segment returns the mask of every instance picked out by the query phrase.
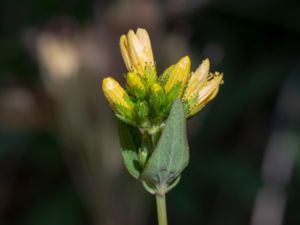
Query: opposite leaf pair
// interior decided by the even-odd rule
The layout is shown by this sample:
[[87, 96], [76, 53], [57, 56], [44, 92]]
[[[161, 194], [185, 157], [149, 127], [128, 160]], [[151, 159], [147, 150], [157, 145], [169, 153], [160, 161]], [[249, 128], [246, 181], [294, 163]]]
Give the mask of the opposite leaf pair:
[[153, 194], [163, 195], [173, 188], [178, 183], [181, 173], [187, 165], [189, 160], [189, 156], [188, 145], [186, 135], [185, 119], [183, 107], [180, 100], [176, 100], [171, 108], [170, 113], [156, 147], [154, 149], [150, 156], [143, 165], [141, 164], [140, 149], [143, 134], [136, 128], [121, 121], [119, 123], [119, 131], [120, 141], [122, 149], [122, 153], [125, 165], [130, 174], [135, 178], [140, 180], [144, 186], [146, 190]]

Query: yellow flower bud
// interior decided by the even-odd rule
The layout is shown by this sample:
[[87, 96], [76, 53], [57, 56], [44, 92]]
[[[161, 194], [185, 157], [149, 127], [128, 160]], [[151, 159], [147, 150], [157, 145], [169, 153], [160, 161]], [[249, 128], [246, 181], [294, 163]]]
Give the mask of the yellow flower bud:
[[152, 49], [151, 42], [148, 33], [145, 29], [139, 28], [138, 27], [136, 34], [136, 35], [141, 43], [142, 43], [144, 48], [144, 52], [147, 58], [147, 60], [146, 62], [155, 64], [154, 63], [154, 59]]
[[196, 71], [192, 73], [190, 79], [189, 79], [187, 87], [184, 94], [183, 99], [185, 101], [189, 101], [192, 97], [196, 95], [205, 83], [206, 80], [209, 73], [210, 64], [209, 59], [205, 59], [199, 66], [196, 70]]
[[181, 96], [185, 86], [189, 77], [190, 70], [191, 64], [190, 57], [186, 56], [182, 58], [177, 62], [169, 73], [167, 80], [165, 84], [164, 88], [168, 96], [171, 101], [175, 99], [176, 97], [180, 97]]
[[127, 73], [126, 78], [127, 83], [130, 88], [132, 88], [137, 87], [141, 89], [145, 89], [145, 87], [141, 77], [137, 74], [132, 72], [128, 72], [130, 73]]
[[139, 99], [143, 99], [146, 95], [146, 89], [143, 81], [141, 77], [137, 74], [133, 72], [128, 72], [126, 76], [126, 79], [128, 87], [130, 93]]
[[145, 66], [148, 64], [154, 66], [154, 61], [151, 44], [149, 36], [146, 30], [144, 29], [138, 28], [136, 33], [133, 32], [135, 31], [129, 30], [129, 31], [127, 35], [122, 35], [120, 39], [120, 47], [122, 56], [128, 71], [131, 71], [139, 74], [142, 76], [146, 75], [145, 74]]
[[109, 103], [115, 112], [120, 116], [124, 117], [129, 120], [132, 120], [133, 116], [133, 112], [134, 104], [130, 99], [128, 95], [124, 89], [120, 86], [118, 82], [111, 77], [106, 77], [108, 78], [103, 79], [102, 86], [103, 91], [106, 98]]
[[162, 87], [157, 83], [154, 83], [151, 87], [152, 88], [150, 88], [153, 93], [160, 93], [158, 92], [162, 91]]
[[191, 116], [198, 112], [201, 109], [216, 96], [219, 90], [219, 86], [224, 83], [223, 82], [223, 74], [218, 72], [213, 73], [215, 74], [209, 73], [206, 77], [206, 79], [203, 85], [200, 85], [197, 89], [197, 93], [195, 93], [194, 97], [195, 99], [193, 100], [194, 104], [189, 105], [189, 109], [188, 116]]

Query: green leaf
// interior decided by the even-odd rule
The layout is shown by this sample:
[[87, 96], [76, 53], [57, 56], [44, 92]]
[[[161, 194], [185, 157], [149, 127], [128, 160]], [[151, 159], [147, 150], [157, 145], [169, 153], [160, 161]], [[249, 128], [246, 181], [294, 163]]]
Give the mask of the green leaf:
[[186, 135], [186, 123], [185, 116], [182, 104], [180, 100], [176, 100], [173, 104], [170, 113], [163, 131], [159, 140], [156, 148], [151, 155], [141, 176], [141, 178], [147, 185], [147, 187], [153, 187], [153, 189], [150, 193], [164, 194], [177, 184], [178, 178], [183, 170], [188, 165], [189, 157], [188, 145]]
[[122, 152], [123, 159], [125, 166], [130, 174], [135, 178], [138, 179], [142, 170], [140, 165], [139, 162], [138, 150], [141, 145], [141, 137], [140, 133], [138, 129], [120, 120], [119, 121], [119, 135]]

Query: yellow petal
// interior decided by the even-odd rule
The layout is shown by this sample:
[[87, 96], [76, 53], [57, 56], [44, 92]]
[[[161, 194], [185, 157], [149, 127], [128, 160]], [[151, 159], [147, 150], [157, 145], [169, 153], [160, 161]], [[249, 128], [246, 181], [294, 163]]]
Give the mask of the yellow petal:
[[136, 35], [142, 44], [143, 46], [145, 55], [147, 59], [146, 58], [146, 63], [154, 64], [154, 59], [152, 49], [151, 42], [148, 33], [145, 29], [139, 28], [138, 27], [136, 34]]
[[188, 85], [185, 91], [183, 98], [183, 100], [187, 101], [193, 97], [203, 86], [207, 78], [209, 71], [210, 64], [209, 59], [205, 59], [199, 66], [196, 70], [196, 71], [192, 73], [191, 77], [188, 82]]
[[223, 76], [224, 75], [217, 72], [214, 74], [209, 74], [213, 77], [211, 79], [207, 81], [203, 87], [198, 93], [197, 99], [197, 103], [195, 105], [191, 106], [190, 113], [188, 114], [192, 115], [199, 111], [202, 108], [216, 96], [219, 90], [219, 86], [223, 83]]
[[120, 46], [121, 54], [124, 61], [126, 67], [128, 71], [132, 71], [131, 59], [130, 58], [128, 50], [128, 44], [126, 35], [122, 35], [120, 38], [120, 43], [119, 41]]
[[181, 87], [178, 96], [181, 96], [181, 94], [189, 77], [190, 70], [191, 64], [190, 58], [187, 56], [185, 56], [178, 61], [170, 72], [166, 83], [164, 87], [167, 94], [176, 84], [180, 83], [181, 85]]
[[133, 70], [141, 75], [144, 75], [145, 64], [147, 60], [147, 58], [144, 51], [144, 48], [138, 37], [136, 35], [132, 30], [130, 30], [127, 35], [128, 45], [129, 52], [131, 60], [131, 64], [133, 65]]

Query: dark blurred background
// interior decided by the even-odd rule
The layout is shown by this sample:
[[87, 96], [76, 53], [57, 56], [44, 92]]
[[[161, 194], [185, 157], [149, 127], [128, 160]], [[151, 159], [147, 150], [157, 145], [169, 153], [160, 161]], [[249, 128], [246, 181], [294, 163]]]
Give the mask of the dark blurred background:
[[300, 141], [300, 18], [300, 2], [279, 0], [219, 0], [143, 0], [100, 1], [94, 0], [1, 0], [0, 5], [0, 225], [144, 225], [157, 224], [154, 198], [143, 190], [140, 184], [129, 176], [122, 163], [116, 128], [116, 121], [103, 96], [100, 86], [103, 76], [112, 75], [123, 83], [125, 69], [119, 52], [118, 39], [131, 28], [144, 27], [149, 31], [159, 72], [187, 53], [191, 56], [193, 70], [204, 58], [209, 57], [212, 71], [217, 70], [224, 72], [225, 83], [216, 99], [187, 123], [191, 155], [189, 167], [185, 170], [180, 184], [168, 194], [167, 199], [170, 225], [198, 224], [213, 225], [300, 225], [300, 163], [299, 159]]

